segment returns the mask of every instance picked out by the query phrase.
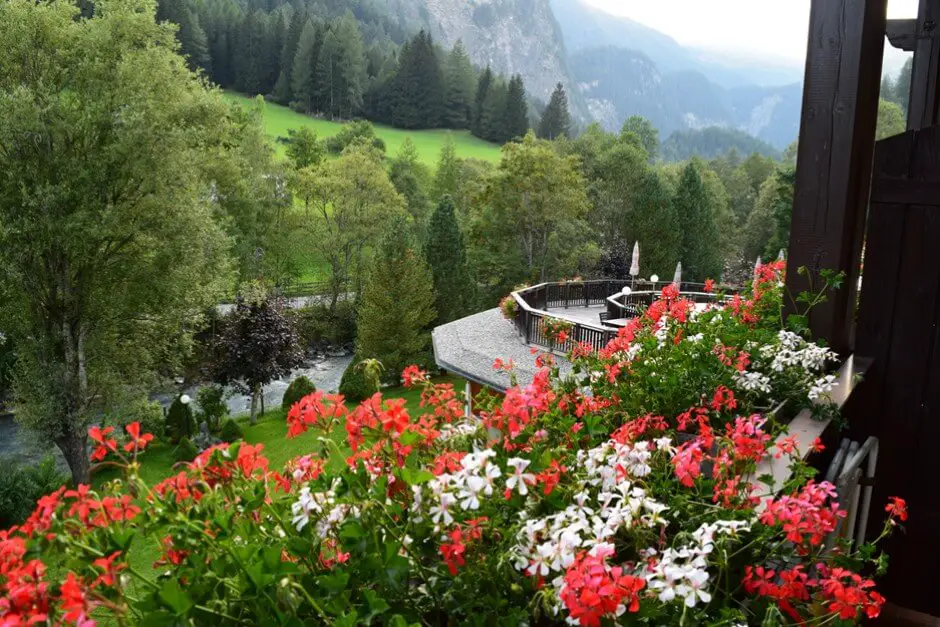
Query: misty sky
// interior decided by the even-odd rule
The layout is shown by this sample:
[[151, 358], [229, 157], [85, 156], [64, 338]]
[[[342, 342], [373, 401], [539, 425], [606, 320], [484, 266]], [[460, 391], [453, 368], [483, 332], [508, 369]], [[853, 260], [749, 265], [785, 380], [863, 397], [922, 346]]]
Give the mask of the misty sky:
[[[810, 0], [586, 0], [591, 4], [612, 13], [626, 16], [671, 36], [682, 44], [737, 54], [756, 55], [766, 59], [776, 58], [787, 64], [801, 63], [805, 56]], [[918, 0], [889, 0], [889, 17], [898, 18], [916, 17]]]

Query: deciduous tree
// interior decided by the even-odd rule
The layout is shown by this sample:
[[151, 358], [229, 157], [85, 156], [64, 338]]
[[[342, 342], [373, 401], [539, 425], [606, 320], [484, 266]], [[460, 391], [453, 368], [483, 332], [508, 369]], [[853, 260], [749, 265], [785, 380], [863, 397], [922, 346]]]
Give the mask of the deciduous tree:
[[152, 2], [129, 0], [97, 4], [94, 18], [80, 18], [73, 2], [13, 0], [0, 4], [0, 236], [2, 328], [16, 343], [19, 360], [16, 387], [17, 418], [21, 424], [60, 447], [78, 484], [89, 482], [86, 427], [130, 387], [150, 382], [158, 366], [172, 364], [185, 354], [188, 335], [203, 311], [229, 287], [228, 240], [214, 218], [208, 163], [223, 159], [234, 142], [227, 105], [186, 68], [172, 27], [156, 22]]
[[215, 380], [221, 384], [232, 386], [251, 396], [250, 422], [255, 425], [260, 409], [263, 414], [263, 386], [278, 378], [286, 376], [302, 363], [303, 357], [298, 335], [289, 317], [285, 313], [285, 304], [282, 299], [258, 293], [239, 298], [233, 311], [223, 321], [216, 345]]

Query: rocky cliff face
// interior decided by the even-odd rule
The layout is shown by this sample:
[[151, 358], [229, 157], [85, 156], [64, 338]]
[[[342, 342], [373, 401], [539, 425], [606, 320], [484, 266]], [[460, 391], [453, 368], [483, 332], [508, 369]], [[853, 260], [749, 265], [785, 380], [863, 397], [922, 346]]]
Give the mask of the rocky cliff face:
[[529, 95], [546, 102], [557, 82], [573, 85], [567, 66], [565, 49], [561, 31], [553, 15], [549, 0], [423, 0], [425, 17], [433, 35], [446, 47], [451, 47], [459, 38], [463, 41], [474, 63], [483, 66], [489, 64], [493, 70], [504, 75], [522, 74]]

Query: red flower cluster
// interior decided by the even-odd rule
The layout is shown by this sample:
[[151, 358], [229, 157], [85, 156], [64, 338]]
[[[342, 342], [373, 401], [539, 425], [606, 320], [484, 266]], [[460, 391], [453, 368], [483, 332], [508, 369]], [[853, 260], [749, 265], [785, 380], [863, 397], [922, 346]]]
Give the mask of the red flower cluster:
[[779, 572], [762, 566], [746, 566], [743, 582], [746, 593], [772, 598], [796, 623], [803, 624], [806, 619], [793, 607], [796, 603], [809, 601], [814, 598], [820, 598], [827, 602], [827, 608], [843, 620], [853, 620], [858, 618], [860, 612], [870, 619], [877, 617], [885, 600], [874, 588], [874, 582], [850, 571], [840, 568], [828, 569], [824, 564], [818, 564], [820, 578], [811, 578], [800, 565]]
[[828, 534], [837, 528], [839, 519], [846, 515], [845, 511], [839, 509], [836, 501], [837, 493], [834, 486], [827, 482], [818, 483], [810, 482], [798, 492], [769, 501], [765, 510], [760, 516], [760, 521], [767, 526], [782, 525], [787, 539], [797, 545], [798, 551], [806, 551], [806, 545], [819, 546]]
[[[118, 453], [118, 445], [116, 439], [109, 437], [114, 431], [114, 427], [107, 427], [103, 429], [93, 425], [88, 431], [89, 437], [97, 444], [91, 456], [92, 461], [102, 462], [110, 453]], [[144, 450], [154, 437], [151, 433], [141, 434], [141, 424], [135, 421], [126, 425], [125, 429], [130, 439], [123, 447], [127, 453], [132, 453], [135, 457], [139, 452]]]
[[482, 539], [482, 524], [488, 520], [485, 516], [479, 518], [468, 520], [463, 528], [457, 527], [447, 534], [448, 541], [441, 544], [439, 549], [444, 562], [452, 576], [456, 576], [459, 572], [458, 567], [466, 565], [464, 557], [468, 542], [476, 541]]
[[324, 429], [329, 429], [335, 421], [343, 419], [348, 413], [342, 395], [326, 395], [321, 391], [316, 391], [300, 400], [292, 406], [287, 415], [288, 438], [292, 438], [305, 433], [310, 426], [318, 426]]
[[642, 578], [626, 574], [622, 567], [612, 567], [606, 563], [608, 552], [589, 553], [582, 551], [567, 570], [564, 577], [564, 585], [560, 592], [560, 598], [572, 619], [578, 621], [580, 625], [587, 627], [600, 625], [603, 618], [614, 618], [627, 610], [631, 612], [639, 611], [639, 595], [646, 583]]
[[885, 510], [888, 514], [892, 524], [896, 524], [896, 520], [903, 522], [908, 520], [908, 512], [906, 500], [897, 496], [889, 498], [889, 503], [885, 506]]

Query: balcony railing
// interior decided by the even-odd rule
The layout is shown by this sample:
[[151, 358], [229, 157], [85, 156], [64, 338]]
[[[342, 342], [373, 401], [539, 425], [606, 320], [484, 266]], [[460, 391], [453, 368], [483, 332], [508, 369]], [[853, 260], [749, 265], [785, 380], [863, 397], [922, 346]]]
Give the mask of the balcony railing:
[[[641, 315], [649, 305], [657, 299], [669, 282], [653, 282], [642, 280], [629, 280], [606, 279], [602, 280], [543, 283], [511, 293], [519, 309], [514, 321], [520, 335], [526, 343], [565, 353], [579, 342], [589, 343], [596, 349], [603, 347], [617, 335], [617, 326], [602, 323], [600, 315], [603, 311], [608, 320], [623, 320]], [[563, 318], [571, 322], [573, 326], [565, 342], [556, 342], [545, 334], [545, 322], [546, 318]], [[681, 296], [697, 303], [716, 302], [719, 298], [714, 294], [704, 292], [704, 284], [683, 282], [679, 285]], [[603, 305], [606, 309], [598, 309], [598, 323], [578, 321], [557, 311], [548, 310], [586, 308]], [[624, 288], [630, 288], [629, 294], [624, 294]]]

